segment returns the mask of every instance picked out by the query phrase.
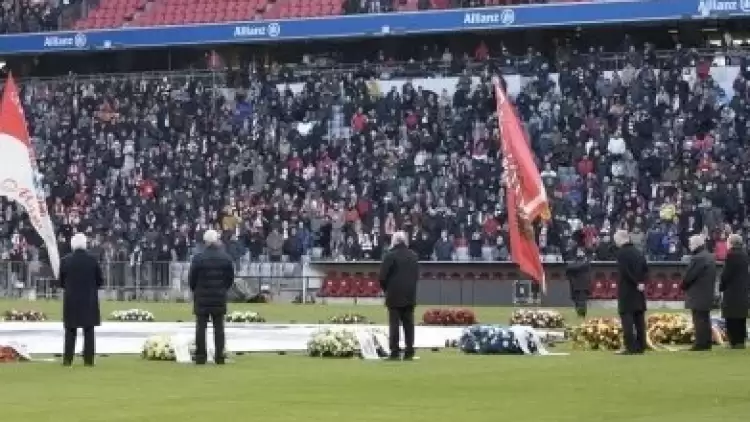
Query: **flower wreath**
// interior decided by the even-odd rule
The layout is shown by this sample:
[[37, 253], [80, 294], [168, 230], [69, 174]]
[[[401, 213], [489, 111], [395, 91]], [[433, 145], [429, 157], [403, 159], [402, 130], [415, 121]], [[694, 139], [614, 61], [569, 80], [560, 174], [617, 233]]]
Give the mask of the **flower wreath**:
[[550, 309], [518, 309], [513, 312], [510, 319], [510, 325], [524, 325], [539, 329], [561, 329], [565, 327], [565, 323], [564, 318], [560, 312]]
[[129, 322], [133, 321], [144, 322], [152, 322], [156, 320], [152, 312], [140, 309], [135, 309], [113, 311], [109, 317], [109, 321]]
[[474, 312], [470, 309], [459, 308], [455, 309], [449, 308], [435, 308], [429, 309], [423, 314], [423, 321], [424, 325], [451, 326], [468, 326], [476, 324], [478, 321]]
[[527, 352], [531, 354], [537, 353], [542, 346], [529, 331], [528, 327], [522, 329], [527, 330], [524, 334], [519, 330], [512, 329], [514, 328], [497, 325], [475, 325], [464, 329], [459, 342], [459, 347], [464, 353], [473, 354], [526, 354]]
[[329, 321], [332, 324], [369, 324], [369, 319], [363, 315], [359, 314], [355, 314], [345, 313], [347, 314], [336, 315], [330, 318]]
[[225, 321], [231, 323], [263, 323], [267, 321], [258, 313], [251, 311], [234, 311], [226, 315]]
[[48, 320], [45, 314], [41, 312], [28, 310], [26, 311], [20, 311], [12, 309], [5, 312], [2, 317], [2, 320], [7, 321], [14, 321], [37, 322], [42, 322]]
[[[157, 361], [176, 361], [177, 358], [175, 348], [175, 339], [170, 336], [160, 335], [150, 337], [145, 341], [142, 348], [141, 357], [146, 360]], [[188, 345], [189, 352], [191, 361], [195, 361], [195, 341], [191, 340]], [[225, 347], [225, 359], [229, 354]]]

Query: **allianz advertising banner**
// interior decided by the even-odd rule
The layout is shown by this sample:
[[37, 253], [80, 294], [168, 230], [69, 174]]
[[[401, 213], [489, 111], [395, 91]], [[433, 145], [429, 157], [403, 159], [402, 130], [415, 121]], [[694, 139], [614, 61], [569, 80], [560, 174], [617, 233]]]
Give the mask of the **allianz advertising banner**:
[[260, 22], [212, 24], [139, 28], [126, 28], [72, 32], [6, 35], [0, 36], [0, 54], [11, 54], [118, 49], [186, 45], [204, 45], [236, 43], [253, 43], [285, 40], [360, 37], [378, 37], [407, 34], [428, 33], [446, 33], [460, 31], [605, 24], [617, 22], [650, 22], [684, 19], [728, 18], [750, 16], [750, 0], [662, 0], [622, 1], [600, 0], [587, 3], [528, 5], [523, 6], [346, 16]]

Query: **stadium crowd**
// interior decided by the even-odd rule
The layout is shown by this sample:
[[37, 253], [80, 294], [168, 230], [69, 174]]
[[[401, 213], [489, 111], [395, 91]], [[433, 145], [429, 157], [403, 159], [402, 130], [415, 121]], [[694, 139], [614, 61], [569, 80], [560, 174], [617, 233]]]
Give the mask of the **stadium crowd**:
[[[187, 261], [200, 245], [201, 232], [210, 227], [220, 227], [233, 258], [299, 261], [303, 256], [330, 259], [378, 259], [395, 229], [408, 230], [412, 246], [423, 259], [508, 259], [500, 161], [490, 66], [473, 79], [463, 70], [453, 91], [434, 92], [406, 81], [385, 93], [369, 72], [311, 72], [299, 90], [275, 82], [288, 76], [281, 67], [256, 71], [240, 81], [204, 76], [67, 78], [23, 83], [22, 97], [39, 158], [39, 184], [49, 192], [51, 212], [63, 254], [74, 231], [83, 231], [95, 238], [93, 251], [106, 261]], [[550, 59], [530, 51], [517, 70], [523, 83], [515, 102], [526, 125], [551, 200], [554, 220], [538, 228], [539, 243], [547, 260], [582, 251], [599, 260], [611, 260], [610, 236], [617, 228], [626, 227], [652, 260], [680, 260], [685, 252], [688, 235], [707, 231], [719, 259], [726, 253], [726, 234], [733, 230], [749, 237], [750, 154], [745, 146], [748, 130], [748, 71], [740, 71], [730, 96], [714, 82], [709, 65], [687, 50], [677, 48], [666, 61], [657, 61], [653, 52], [632, 48], [621, 71], [606, 77], [596, 55], [563, 51], [554, 59], [560, 78], [550, 78]], [[13, 261], [40, 260], [33, 234], [16, 206], [4, 200], [0, 217], [0, 258]], [[685, 70], [697, 65], [695, 79], [684, 78]]]
[[0, 6], [0, 34], [32, 32], [42, 32], [59, 30], [59, 15], [62, 7], [52, 1], [42, 0], [13, 0], [3, 2]]

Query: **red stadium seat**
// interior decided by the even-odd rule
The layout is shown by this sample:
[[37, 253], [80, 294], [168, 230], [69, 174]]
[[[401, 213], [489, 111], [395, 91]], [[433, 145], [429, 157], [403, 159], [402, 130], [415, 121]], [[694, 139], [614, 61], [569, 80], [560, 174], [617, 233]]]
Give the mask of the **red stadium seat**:
[[591, 299], [598, 300], [603, 300], [606, 296], [606, 292], [607, 286], [605, 281], [601, 280], [592, 280], [591, 287]]
[[681, 281], [671, 280], [666, 282], [665, 300], [669, 300], [673, 301], [684, 300], [684, 295], [681, 288]]
[[608, 300], [612, 300], [617, 298], [617, 293], [618, 285], [617, 281], [613, 280], [608, 280], [606, 284], [606, 293], [604, 299]]

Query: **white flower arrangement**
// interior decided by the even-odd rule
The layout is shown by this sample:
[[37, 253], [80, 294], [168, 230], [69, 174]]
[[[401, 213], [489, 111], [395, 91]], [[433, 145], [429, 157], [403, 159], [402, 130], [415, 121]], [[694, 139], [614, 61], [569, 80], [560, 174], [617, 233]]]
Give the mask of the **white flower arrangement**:
[[114, 321], [118, 321], [123, 322], [127, 321], [150, 322], [156, 321], [154, 315], [150, 312], [145, 310], [139, 309], [131, 309], [127, 310], [114, 311], [109, 315], [109, 320]]
[[235, 323], [261, 323], [266, 322], [265, 320], [259, 313], [251, 311], [235, 311], [226, 315], [225, 320], [226, 322]]
[[[332, 328], [319, 331], [313, 334], [307, 344], [307, 352], [310, 357], [324, 357], [347, 358], [355, 357], [360, 355], [360, 345], [355, 331], [351, 329]], [[379, 344], [376, 337], [375, 342], [377, 349], [377, 353], [381, 356], [386, 356], [384, 345]]]
[[[141, 355], [143, 359], [155, 361], [176, 361], [177, 359], [175, 348], [175, 341], [174, 337], [163, 335], [149, 337], [146, 341], [143, 346]], [[188, 345], [188, 349], [191, 361], [195, 361], [195, 341], [191, 340]], [[226, 359], [228, 357], [229, 353], [225, 348], [224, 354]]]
[[313, 334], [307, 345], [309, 355], [315, 357], [330, 357], [349, 358], [355, 356], [359, 349], [359, 344], [354, 330], [340, 329], [326, 329]]
[[152, 336], [146, 340], [143, 346], [142, 353], [142, 358], [147, 360], [158, 361], [175, 361], [176, 357], [174, 345], [172, 338], [169, 336]]

